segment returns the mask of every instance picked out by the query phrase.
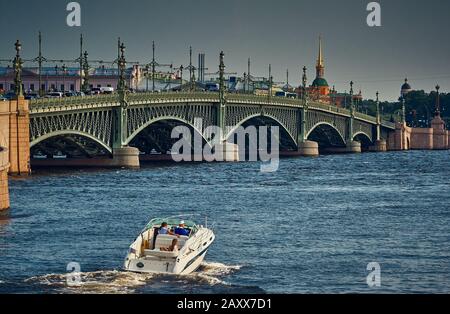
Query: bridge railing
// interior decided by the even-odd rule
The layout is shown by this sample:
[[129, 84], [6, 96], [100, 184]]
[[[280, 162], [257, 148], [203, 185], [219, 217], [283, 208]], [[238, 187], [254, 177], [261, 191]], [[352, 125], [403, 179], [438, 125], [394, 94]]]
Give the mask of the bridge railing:
[[34, 99], [30, 100], [30, 105], [66, 105], [77, 104], [98, 103], [103, 103], [106, 101], [110, 101], [112, 100], [116, 102], [118, 99], [117, 95], [113, 94], [101, 94], [103, 95], [83, 96], [64, 97], [58, 98], [44, 98]]
[[141, 93], [131, 93], [127, 95], [128, 101], [133, 102], [165, 102], [169, 101], [173, 102], [180, 101], [184, 101], [192, 99], [199, 99], [207, 101], [219, 101], [219, 94], [215, 92], [160, 92], [156, 93], [152, 92], [143, 92]]
[[[36, 112], [50, 110], [54, 111], [64, 107], [71, 107], [79, 108], [80, 106], [105, 105], [109, 106], [118, 104], [119, 100], [117, 93], [113, 94], [88, 96], [81, 96], [57, 98], [46, 98], [30, 100], [30, 108], [31, 112]], [[219, 92], [194, 91], [192, 92], [162, 92], [156, 93], [152, 92], [132, 93], [127, 94], [127, 99], [130, 104], [142, 104], [196, 101], [219, 102]], [[227, 101], [231, 103], [258, 104], [272, 106], [288, 106], [301, 108], [304, 102], [300, 99], [297, 99], [264, 95], [242, 94], [227, 93], [226, 97]], [[347, 116], [350, 116], [350, 111], [347, 109], [324, 103], [309, 101], [309, 109], [316, 109]], [[355, 112], [355, 118], [374, 124], [377, 122], [375, 117], [359, 112]], [[383, 126], [394, 129], [396, 125], [386, 121], [382, 121]]]
[[360, 112], [355, 112], [355, 117], [362, 120], [368, 121], [368, 122], [376, 124], [377, 122], [377, 118], [373, 116], [368, 115]]

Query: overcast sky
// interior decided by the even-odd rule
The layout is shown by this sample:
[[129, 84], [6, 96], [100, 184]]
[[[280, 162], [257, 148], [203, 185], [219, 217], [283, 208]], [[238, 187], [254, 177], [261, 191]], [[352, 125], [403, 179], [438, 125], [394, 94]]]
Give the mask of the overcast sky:
[[303, 65], [308, 66], [310, 82], [314, 78], [319, 34], [323, 36], [326, 67], [325, 75], [330, 85], [341, 91], [348, 90], [349, 81], [354, 79], [357, 90], [362, 89], [364, 96], [372, 99], [378, 89], [383, 99], [392, 100], [398, 98], [400, 87], [405, 76], [409, 77], [412, 88], [430, 90], [439, 82], [443, 91], [450, 91], [450, 17], [450, 1], [436, 0], [399, 0], [379, 1], [382, 9], [382, 27], [369, 28], [366, 23], [368, 0], [220, 0], [126, 0], [81, 0], [82, 27], [70, 27], [66, 26], [66, 10], [67, 0], [14, 1], [0, 0], [2, 40], [0, 48], [0, 58], [11, 58], [14, 54], [13, 44], [17, 38], [23, 42], [23, 53], [25, 58], [37, 57], [37, 31], [42, 30], [44, 38], [43, 48], [45, 57], [59, 59], [75, 59], [79, 52], [79, 34], [84, 33], [85, 45], [92, 59], [113, 60], [116, 56], [117, 37], [121, 36], [127, 47], [127, 59], [132, 61], [149, 62], [151, 58], [151, 41], [155, 40], [157, 47], [157, 62], [188, 65], [188, 46], [193, 45], [195, 64], [197, 52], [206, 52], [206, 64], [210, 72], [217, 72], [219, 50], [225, 51], [226, 71], [242, 73], [246, 71], [247, 58], [252, 57], [252, 75], [267, 76], [268, 63], [272, 64], [275, 81], [285, 81], [286, 69], [290, 68], [290, 84], [299, 85], [301, 75], [300, 70]]

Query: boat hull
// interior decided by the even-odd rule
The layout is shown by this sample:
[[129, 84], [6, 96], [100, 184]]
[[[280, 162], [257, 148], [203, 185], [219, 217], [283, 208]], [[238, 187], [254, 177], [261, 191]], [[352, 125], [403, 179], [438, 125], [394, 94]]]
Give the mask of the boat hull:
[[193, 272], [199, 268], [205, 257], [209, 248], [215, 239], [214, 233], [208, 229], [202, 227], [194, 237], [189, 239], [183, 248], [179, 253], [165, 252], [157, 250], [152, 250], [146, 249], [138, 251], [141, 246], [143, 237], [138, 237], [136, 241], [131, 245], [130, 250], [124, 262], [124, 269], [128, 271], [140, 273], [178, 274], [188, 274]]

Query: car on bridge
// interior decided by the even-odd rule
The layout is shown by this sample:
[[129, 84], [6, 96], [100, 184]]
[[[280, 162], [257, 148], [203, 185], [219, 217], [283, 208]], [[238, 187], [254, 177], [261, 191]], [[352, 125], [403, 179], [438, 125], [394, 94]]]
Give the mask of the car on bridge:
[[40, 98], [39, 94], [36, 92], [30, 92], [26, 94], [25, 95], [25, 99], [28, 100], [36, 99]]
[[63, 93], [61, 92], [52, 92], [48, 93], [45, 97], [46, 98], [61, 98], [63, 97]]
[[101, 87], [100, 90], [101, 93], [104, 94], [110, 94], [114, 93], [114, 88], [112, 87]]

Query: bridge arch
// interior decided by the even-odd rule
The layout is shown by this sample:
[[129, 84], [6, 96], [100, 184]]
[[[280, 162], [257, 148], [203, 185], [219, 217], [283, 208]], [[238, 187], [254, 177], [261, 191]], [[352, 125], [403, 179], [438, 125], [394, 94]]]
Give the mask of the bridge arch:
[[171, 121], [169, 120], [180, 122], [187, 125], [192, 128], [198, 133], [206, 140], [204, 137], [203, 132], [200, 131], [198, 127], [194, 126], [190, 121], [177, 117], [169, 116], [161, 116], [163, 117], [158, 117], [150, 120], [148, 121], [133, 132], [127, 139], [125, 143], [127, 145], [129, 145], [133, 140], [138, 135], [147, 128], [151, 126], [151, 125], [161, 121]]
[[312, 127], [306, 135], [307, 139], [318, 142], [323, 146], [326, 141], [326, 145], [333, 146], [346, 146], [346, 141], [344, 136], [333, 124], [326, 122], [319, 122]]
[[42, 142], [53, 137], [69, 135], [78, 135], [87, 138], [91, 140], [103, 148], [110, 153], [112, 153], [112, 148], [107, 144], [95, 137], [88, 133], [82, 131], [74, 130], [57, 130], [59, 131], [54, 131], [41, 136], [33, 140], [30, 144], [30, 149]]
[[233, 126], [229, 132], [227, 129], [227, 135], [226, 133], [225, 139], [229, 139], [236, 131], [239, 127], [244, 125], [244, 124], [252, 119], [260, 117], [263, 118], [268, 118], [274, 121], [280, 125], [285, 132], [289, 135], [290, 139], [291, 140], [296, 144], [297, 142], [296, 137], [297, 136], [290, 133], [288, 127], [276, 117], [274, 115], [257, 113], [257, 114], [250, 115], [240, 121], [234, 126]]
[[373, 141], [372, 140], [370, 136], [364, 132], [360, 131], [360, 132], [355, 133], [353, 137], [353, 140], [366, 142], [372, 144]]

